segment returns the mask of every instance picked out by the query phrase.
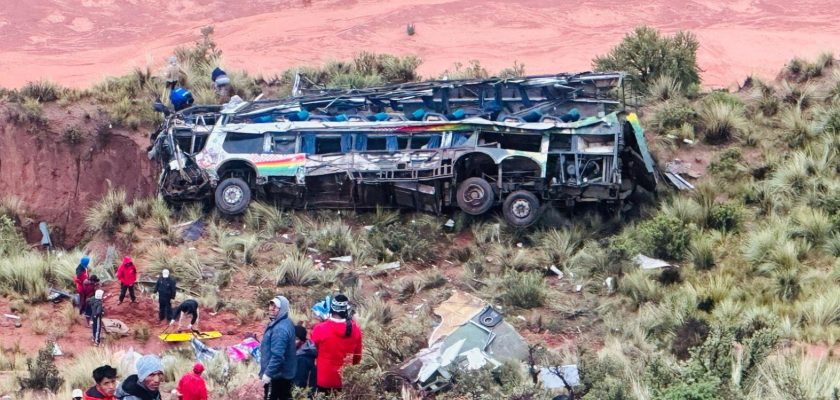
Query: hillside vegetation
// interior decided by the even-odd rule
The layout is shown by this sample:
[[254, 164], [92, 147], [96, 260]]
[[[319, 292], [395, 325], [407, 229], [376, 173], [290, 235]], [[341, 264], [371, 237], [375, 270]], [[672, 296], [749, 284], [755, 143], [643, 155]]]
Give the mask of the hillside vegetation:
[[[575, 394], [585, 399], [839, 399], [840, 365], [835, 351], [840, 334], [840, 70], [831, 53], [814, 60], [791, 60], [772, 82], [749, 76], [737, 92], [700, 92], [695, 57], [696, 39], [686, 32], [667, 39], [654, 30], [639, 28], [607, 55], [596, 58], [594, 67], [632, 70], [627, 53], [646, 47], [647, 54], [677, 56], [651, 63], [634, 86], [646, 135], [661, 165], [678, 157], [702, 175], [692, 192], [673, 192], [662, 183], [659, 193], [636, 193], [633, 211], [619, 220], [590, 210], [567, 214], [549, 209], [540, 225], [525, 231], [513, 229], [496, 217], [472, 218], [460, 213], [438, 216], [381, 210], [365, 213], [326, 211], [314, 213], [281, 211], [270, 204], [254, 203], [243, 218], [228, 220], [195, 205], [172, 211], [159, 199], [127, 201], [124, 193], [112, 189], [87, 215], [91, 243], [109, 243], [140, 261], [142, 276], [152, 277], [166, 267], [200, 299], [202, 306], [237, 315], [242, 324], [264, 321], [261, 305], [280, 291], [294, 304], [293, 319], [304, 318], [307, 307], [332, 290], [343, 290], [359, 307], [357, 317], [365, 333], [365, 352], [361, 367], [347, 369], [346, 399], [399, 398], [388, 371], [417, 352], [433, 329], [431, 309], [455, 289], [470, 292], [499, 307], [533, 347], [536, 365], [579, 364], [582, 381]], [[17, 229], [28, 211], [12, 197], [0, 201], [0, 293], [24, 313], [37, 313], [48, 285], [71, 287], [73, 269], [82, 249], [54, 259], [27, 249]], [[43, 101], [73, 102], [88, 98], [106, 105], [113, 121], [147, 127], [157, 118], [145, 110], [162, 83], [150, 73], [140, 72], [105, 82], [111, 90], [70, 91], [42, 82], [5, 95], [27, 120]], [[308, 77], [333, 85], [358, 87], [392, 81], [416, 80], [417, 59], [362, 53], [353, 60], [304, 69]], [[459, 375], [454, 388], [439, 399], [552, 398], [518, 368], [505, 366], [495, 371], [481, 370]], [[201, 42], [176, 54], [189, 71], [186, 81], [201, 101], [214, 99], [206, 78], [222, 56], [206, 30]], [[288, 93], [292, 71], [268, 80], [233, 72], [234, 91], [249, 97], [259, 92]], [[227, 372], [219, 365], [209, 367], [210, 384], [218, 396], [231, 396], [254, 368], [240, 366]], [[0, 391], [15, 392], [16, 376], [28, 376], [13, 348], [0, 352], [0, 370], [9, 371]], [[81, 354], [61, 372], [65, 394], [89, 366], [90, 352]], [[198, 219], [208, 224], [201, 241], [183, 244], [177, 225]], [[679, 267], [661, 270], [640, 270], [632, 260], [638, 254], [665, 259]], [[472, 63], [447, 75], [487, 76], [480, 64]], [[173, 352], [173, 370], [187, 370], [190, 361], [183, 353]], [[112, 278], [114, 266], [98, 258], [94, 271]], [[400, 260], [400, 271], [377, 270], [377, 264]], [[351, 263], [327, 262], [330, 257], [352, 255]], [[453, 230], [442, 228], [450, 216], [456, 221]], [[618, 280], [615, 290], [603, 283], [608, 277]], [[548, 269], [553, 264], [564, 273], [562, 279]], [[519, 65], [504, 74], [523, 74]]]

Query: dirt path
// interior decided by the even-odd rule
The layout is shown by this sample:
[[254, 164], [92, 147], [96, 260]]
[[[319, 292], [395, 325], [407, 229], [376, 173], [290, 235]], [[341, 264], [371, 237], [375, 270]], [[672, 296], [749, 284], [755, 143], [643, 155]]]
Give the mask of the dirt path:
[[[753, 72], [771, 77], [793, 56], [813, 57], [823, 50], [840, 51], [840, 25], [831, 2], [807, 0], [792, 6], [783, 0], [689, 1], [643, 0], [558, 2], [550, 0], [435, 0], [349, 1], [321, 0], [263, 0], [234, 5], [224, 1], [162, 0], [36, 0], [14, 3], [0, 10], [0, 79], [0, 86], [18, 87], [29, 80], [45, 77], [69, 86], [83, 87], [106, 76], [125, 73], [134, 66], [159, 65], [176, 45], [194, 42], [201, 26], [212, 23], [229, 67], [244, 68], [256, 73], [275, 73], [295, 65], [320, 62], [330, 58], [346, 58], [361, 50], [402, 54], [417, 54], [425, 61], [419, 71], [426, 76], [437, 74], [457, 62], [478, 59], [492, 72], [512, 65], [514, 60], [524, 63], [529, 74], [588, 69], [593, 56], [604, 53], [636, 25], [649, 24], [669, 33], [683, 28], [695, 32], [701, 41], [699, 56], [705, 84], [712, 86], [731, 85]], [[417, 34], [409, 37], [405, 31], [406, 23], [415, 23]]]

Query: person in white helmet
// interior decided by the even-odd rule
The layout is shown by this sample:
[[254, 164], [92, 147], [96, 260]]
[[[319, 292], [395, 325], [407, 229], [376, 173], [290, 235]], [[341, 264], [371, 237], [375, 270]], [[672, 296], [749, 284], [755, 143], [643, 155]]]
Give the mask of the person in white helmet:
[[175, 296], [177, 291], [176, 282], [174, 278], [170, 277], [170, 273], [168, 269], [163, 269], [160, 276], [157, 281], [153, 292], [158, 294], [159, 310], [159, 321], [169, 320], [172, 312], [172, 307], [171, 303]]
[[104, 295], [104, 291], [100, 289], [95, 291], [94, 297], [88, 300], [88, 308], [90, 311], [92, 334], [92, 340], [95, 346], [99, 346], [101, 342], [102, 320], [105, 311], [103, 301]]

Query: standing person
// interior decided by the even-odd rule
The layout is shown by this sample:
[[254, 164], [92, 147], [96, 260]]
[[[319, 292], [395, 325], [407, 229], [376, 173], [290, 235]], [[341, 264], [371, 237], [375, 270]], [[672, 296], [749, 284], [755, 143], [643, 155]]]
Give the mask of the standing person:
[[277, 296], [269, 302], [269, 315], [270, 321], [266, 327], [260, 347], [260, 370], [259, 374], [264, 387], [264, 400], [291, 400], [292, 381], [295, 377], [297, 364], [296, 355], [294, 326], [288, 315], [289, 309], [289, 302], [284, 296]]
[[83, 296], [83, 287], [84, 283], [88, 278], [88, 274], [87, 270], [90, 259], [88, 256], [83, 256], [80, 261], [77, 267], [76, 266], [74, 281], [79, 299], [80, 314], [84, 314], [85, 303], [86, 299]]
[[92, 331], [92, 342], [98, 347], [101, 342], [102, 320], [105, 311], [103, 303], [104, 291], [102, 290], [96, 290], [94, 297], [88, 300], [88, 306], [90, 314]]
[[192, 371], [185, 374], [178, 382], [177, 391], [180, 395], [181, 400], [208, 400], [208, 393], [204, 379], [201, 376], [204, 370], [204, 366], [199, 362], [194, 364]]
[[159, 310], [159, 321], [168, 320], [170, 317], [172, 311], [171, 300], [175, 297], [177, 289], [176, 281], [170, 277], [169, 269], [163, 269], [160, 276], [157, 281], [153, 292], [158, 294]]
[[116, 399], [114, 395], [116, 389], [117, 383], [116, 379], [117, 375], [117, 370], [109, 365], [104, 365], [94, 369], [92, 374], [95, 382], [95, 385], [89, 388], [84, 394], [84, 400], [98, 400], [102, 399], [109, 400], [114, 400]]
[[310, 388], [314, 392], [316, 385], [316, 366], [315, 361], [317, 353], [314, 343], [307, 339], [307, 331], [305, 327], [301, 325], [295, 325], [297, 369], [295, 379], [295, 386], [303, 388]]
[[80, 293], [80, 306], [82, 314], [84, 314], [89, 324], [90, 324], [90, 317], [89, 300], [94, 296], [96, 289], [99, 283], [99, 278], [95, 275], [90, 275], [90, 277], [85, 280], [82, 286], [82, 290]]
[[317, 349], [316, 363], [317, 367], [317, 391], [328, 393], [339, 391], [342, 387], [341, 370], [349, 360], [355, 365], [361, 361], [362, 349], [362, 333], [355, 321], [350, 318], [349, 309], [349, 300], [344, 294], [338, 294], [332, 301], [330, 307], [330, 317], [313, 328], [311, 338]]
[[135, 285], [137, 278], [137, 270], [132, 260], [129, 256], [125, 256], [122, 263], [117, 269], [116, 276], [119, 281], [121, 286], [120, 291], [118, 304], [122, 304], [127, 290], [129, 292], [131, 303], [136, 303], [135, 290]]
[[183, 72], [179, 66], [178, 61], [176, 56], [169, 56], [168, 63], [164, 70], [164, 78], [166, 85], [167, 89], [171, 90], [178, 86], [181, 76]]
[[188, 328], [190, 330], [198, 330], [197, 324], [199, 315], [198, 304], [196, 300], [188, 299], [183, 302], [173, 310], [170, 319], [170, 326], [174, 323], [176, 318], [178, 321], [178, 330], [182, 329], [182, 319], [184, 314], [188, 314], [192, 317]]
[[129, 376], [117, 387], [115, 394], [116, 398], [122, 400], [162, 400], [159, 389], [164, 377], [163, 369], [163, 365], [159, 357], [152, 355], [145, 355], [136, 361], [136, 367], [137, 373]]
[[226, 103], [230, 98], [229, 90], [230, 86], [230, 79], [224, 71], [221, 68], [217, 67], [211, 72], [211, 80], [213, 81], [215, 92], [221, 103]]

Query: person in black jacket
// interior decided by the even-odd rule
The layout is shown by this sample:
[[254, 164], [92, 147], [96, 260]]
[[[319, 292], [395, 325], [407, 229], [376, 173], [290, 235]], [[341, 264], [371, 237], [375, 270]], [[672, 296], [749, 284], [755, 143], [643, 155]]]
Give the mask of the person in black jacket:
[[93, 298], [88, 299], [87, 306], [90, 312], [92, 332], [92, 340], [95, 346], [99, 346], [101, 342], [102, 320], [105, 311], [103, 304], [104, 290], [96, 290]]
[[183, 301], [178, 307], [176, 307], [173, 311], [170, 318], [170, 326], [174, 323], [177, 318], [178, 322], [178, 330], [180, 330], [182, 326], [181, 322], [184, 314], [189, 314], [191, 317], [191, 321], [187, 328], [191, 330], [197, 330], [197, 323], [199, 314], [197, 301], [191, 299]]
[[165, 269], [161, 271], [161, 277], [158, 278], [153, 292], [158, 294], [159, 308], [159, 322], [170, 318], [172, 311], [171, 303], [175, 296], [177, 289], [175, 280], [169, 276], [169, 270]]
[[307, 331], [305, 327], [301, 325], [295, 325], [297, 368], [294, 382], [296, 387], [309, 388], [313, 394], [316, 387], [316, 369], [315, 360], [317, 355], [317, 351], [314, 344], [307, 338]]

